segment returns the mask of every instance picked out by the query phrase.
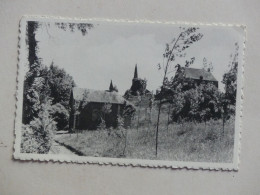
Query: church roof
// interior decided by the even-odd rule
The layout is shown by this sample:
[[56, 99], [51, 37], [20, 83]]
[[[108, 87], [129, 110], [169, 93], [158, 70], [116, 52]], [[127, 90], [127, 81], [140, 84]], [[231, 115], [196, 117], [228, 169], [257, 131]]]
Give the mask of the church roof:
[[120, 104], [124, 104], [125, 100], [122, 96], [115, 92], [110, 92], [103, 90], [99, 90], [80, 88], [74, 87], [72, 90], [74, 100], [78, 101], [82, 101], [85, 93], [86, 95], [86, 101], [89, 102], [105, 103]]
[[187, 78], [196, 79], [200, 79], [202, 76], [202, 80], [213, 81], [217, 81], [214, 76], [213, 76], [211, 72], [209, 72], [204, 69], [188, 68], [184, 68], [184, 77]]

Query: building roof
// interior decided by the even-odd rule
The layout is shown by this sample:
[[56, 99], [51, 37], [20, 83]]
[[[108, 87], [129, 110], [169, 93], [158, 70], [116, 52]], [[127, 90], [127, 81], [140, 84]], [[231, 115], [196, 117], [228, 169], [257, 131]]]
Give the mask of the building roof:
[[110, 103], [117, 104], [124, 104], [125, 100], [123, 97], [116, 92], [110, 92], [101, 90], [97, 90], [81, 88], [74, 87], [72, 90], [74, 100], [78, 101], [82, 101], [85, 93], [86, 95], [86, 101], [89, 102]]
[[184, 68], [184, 77], [186, 78], [197, 79], [201, 79], [202, 76], [202, 80], [215, 81], [217, 81], [214, 76], [213, 76], [211, 72], [209, 72], [204, 69], [188, 68]]

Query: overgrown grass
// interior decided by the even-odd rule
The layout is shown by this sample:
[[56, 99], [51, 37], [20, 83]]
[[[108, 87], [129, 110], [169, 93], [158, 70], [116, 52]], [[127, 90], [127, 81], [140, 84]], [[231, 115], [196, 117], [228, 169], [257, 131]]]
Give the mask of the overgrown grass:
[[167, 116], [162, 116], [160, 124], [159, 133], [158, 154], [156, 158], [155, 153], [155, 134], [156, 126], [154, 121], [148, 126], [140, 117], [138, 131], [135, 126], [126, 130], [108, 130], [82, 131], [82, 133], [69, 135], [69, 134], [58, 137], [58, 141], [69, 145], [87, 156], [116, 157], [140, 159], [151, 159], [168, 160], [183, 161], [206, 162], [232, 162], [233, 157], [234, 135], [234, 119], [232, 118], [226, 122], [224, 131], [223, 133], [222, 120], [214, 121], [209, 121], [206, 123], [196, 123], [190, 122], [182, 124], [170, 123], [167, 131]]

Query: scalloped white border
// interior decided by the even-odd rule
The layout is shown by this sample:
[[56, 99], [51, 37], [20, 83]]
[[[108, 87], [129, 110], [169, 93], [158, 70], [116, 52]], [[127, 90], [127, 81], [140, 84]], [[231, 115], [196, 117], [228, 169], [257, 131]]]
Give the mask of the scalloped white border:
[[[131, 166], [136, 167], [170, 168], [174, 169], [178, 168], [197, 169], [232, 171], [238, 171], [240, 162], [239, 160], [241, 148], [241, 134], [242, 124], [243, 96], [244, 70], [245, 58], [246, 26], [238, 24], [209, 23], [191, 22], [168, 22], [144, 20], [102, 19], [93, 18], [89, 19], [46, 16], [23, 16], [20, 22], [19, 28], [18, 59], [18, 63], [16, 97], [17, 100], [16, 105], [15, 128], [14, 135], [15, 133], [14, 151], [13, 155], [14, 159], [23, 160], [45, 161], [62, 162], [83, 163], [105, 165]], [[233, 159], [233, 163], [225, 163], [191, 162], [173, 161], [153, 160], [131, 159], [112, 158], [76, 156], [42, 154], [32, 154], [20, 153], [21, 134], [22, 116], [23, 88], [24, 70], [24, 63], [27, 63], [25, 48], [26, 22], [30, 20], [41, 21], [54, 21], [93, 22], [102, 22], [133, 23], [169, 24], [175, 24], [199, 26], [213, 26], [236, 27], [242, 28], [244, 34], [242, 63], [238, 68], [238, 76], [237, 95], [235, 131], [235, 135]]]

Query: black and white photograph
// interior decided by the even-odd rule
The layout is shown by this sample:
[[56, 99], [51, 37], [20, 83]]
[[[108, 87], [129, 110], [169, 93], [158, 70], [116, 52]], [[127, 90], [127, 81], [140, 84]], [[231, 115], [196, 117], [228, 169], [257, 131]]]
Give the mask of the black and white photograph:
[[47, 160], [88, 163], [103, 163], [180, 168], [185, 167], [211, 169], [237, 169], [239, 161], [239, 143], [241, 128], [243, 73], [245, 34], [244, 26], [237, 25], [216, 25], [189, 23], [148, 22], [44, 18], [24, 17], [20, 23], [17, 104], [15, 127], [16, 136], [14, 158], [24, 160]]

